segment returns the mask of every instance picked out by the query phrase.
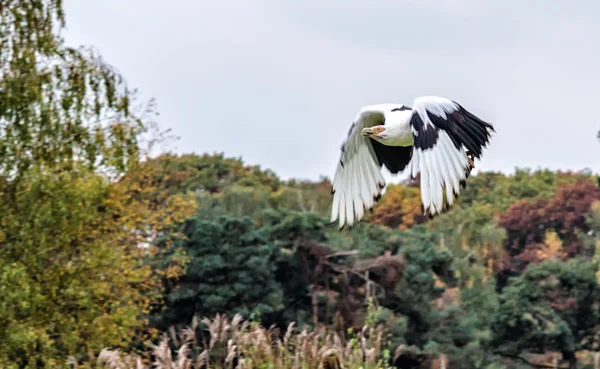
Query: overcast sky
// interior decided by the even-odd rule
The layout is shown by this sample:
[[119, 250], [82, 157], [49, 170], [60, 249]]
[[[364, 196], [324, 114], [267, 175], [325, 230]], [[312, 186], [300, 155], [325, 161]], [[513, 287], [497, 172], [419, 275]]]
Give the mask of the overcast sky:
[[596, 0], [437, 0], [356, 1], [350, 0], [169, 0], [65, 0], [69, 45], [94, 45], [144, 96], [157, 98], [160, 125], [180, 136], [173, 149], [181, 153], [225, 152], [227, 156], [242, 156], [247, 163], [272, 169], [282, 177], [317, 179], [321, 175], [332, 177], [339, 155], [339, 148], [354, 117], [362, 105], [386, 102], [410, 104], [418, 95], [438, 95], [454, 99], [481, 118], [494, 124], [497, 132], [477, 169], [510, 172], [519, 167], [600, 171], [600, 144], [595, 137], [600, 125], [600, 21], [600, 3]]

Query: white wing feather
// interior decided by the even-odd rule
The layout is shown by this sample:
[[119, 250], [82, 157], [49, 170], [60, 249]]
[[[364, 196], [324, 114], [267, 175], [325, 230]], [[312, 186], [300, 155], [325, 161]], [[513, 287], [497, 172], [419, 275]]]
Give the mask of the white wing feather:
[[[481, 154], [482, 149], [488, 142], [490, 135], [494, 130], [492, 126], [469, 113], [454, 101], [442, 97], [432, 96], [425, 96], [414, 99], [411, 123], [414, 141], [413, 152], [410, 162], [410, 173], [413, 180], [420, 173], [420, 184], [423, 209], [426, 214], [433, 216], [442, 212], [444, 201], [444, 188], [447, 206], [452, 206], [472, 168], [472, 164], [468, 158], [465, 148], [467, 146]], [[332, 224], [338, 219], [340, 229], [347, 225], [351, 227], [363, 219], [366, 208], [371, 210], [386, 184], [375, 151], [369, 139], [360, 134], [363, 128], [384, 123], [386, 113], [399, 104], [380, 104], [363, 107], [358, 113], [342, 146], [342, 152], [333, 179], [333, 200], [330, 220]], [[461, 134], [466, 141], [461, 143], [457, 139]], [[433, 115], [437, 125], [429, 119], [429, 114]], [[421, 125], [416, 128], [415, 123]]]
[[[416, 179], [417, 173], [421, 173], [420, 184], [422, 203], [425, 213], [434, 216], [443, 210], [444, 194], [445, 187], [447, 205], [451, 206], [460, 192], [461, 184], [465, 182], [472, 168], [463, 145], [456, 147], [448, 131], [436, 126], [429, 118], [428, 113], [444, 120], [448, 119], [448, 115], [459, 111], [461, 107], [454, 101], [442, 97], [432, 96], [423, 96], [415, 99], [412, 106], [413, 116], [418, 115], [423, 124], [421, 135], [425, 135], [427, 130], [437, 130], [437, 142], [430, 148], [419, 148], [418, 141], [419, 132], [413, 126], [412, 130], [415, 140], [413, 156], [411, 163], [411, 177]], [[487, 132], [491, 133], [494, 128], [486, 128]], [[456, 124], [447, 120], [447, 124]]]
[[381, 167], [369, 138], [360, 134], [363, 128], [383, 123], [386, 111], [390, 109], [390, 104], [364, 106], [356, 117], [346, 139], [342, 145], [342, 151], [333, 180], [333, 202], [330, 220], [332, 224], [338, 219], [340, 229], [347, 225], [351, 227], [364, 217], [365, 209], [371, 209], [380, 195], [385, 185], [385, 180], [381, 172]]

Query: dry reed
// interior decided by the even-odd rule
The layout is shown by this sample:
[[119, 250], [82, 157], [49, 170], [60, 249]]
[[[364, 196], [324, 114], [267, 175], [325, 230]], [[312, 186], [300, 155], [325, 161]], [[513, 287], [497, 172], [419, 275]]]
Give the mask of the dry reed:
[[[178, 331], [170, 330], [143, 358], [137, 355], [123, 353], [117, 350], [104, 349], [97, 358], [98, 367], [114, 369], [145, 369], [151, 367], [146, 362], [152, 361], [152, 367], [160, 369], [278, 369], [371, 369], [388, 368], [386, 357], [387, 353], [382, 352], [383, 327], [365, 327], [350, 338], [341, 337], [337, 332], [320, 327], [312, 331], [307, 329], [298, 330], [293, 322], [288, 326], [284, 335], [280, 338], [275, 327], [267, 329], [257, 324], [246, 321], [237, 314], [230, 322], [225, 315], [217, 315], [213, 320], [205, 319], [201, 321], [207, 328], [207, 338], [198, 329], [200, 322], [195, 318], [190, 327]], [[174, 354], [171, 347], [179, 347]]]

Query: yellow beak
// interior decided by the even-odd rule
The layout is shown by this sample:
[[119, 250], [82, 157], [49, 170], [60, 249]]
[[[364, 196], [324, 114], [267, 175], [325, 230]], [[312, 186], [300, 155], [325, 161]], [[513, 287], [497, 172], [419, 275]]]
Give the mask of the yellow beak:
[[366, 127], [368, 128], [364, 128], [361, 132], [361, 135], [365, 136], [369, 136], [375, 133], [372, 128]]

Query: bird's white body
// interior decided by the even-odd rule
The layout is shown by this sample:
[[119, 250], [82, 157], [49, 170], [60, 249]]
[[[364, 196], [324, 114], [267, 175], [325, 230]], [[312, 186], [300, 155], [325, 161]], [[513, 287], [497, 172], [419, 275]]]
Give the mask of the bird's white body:
[[425, 96], [415, 99], [411, 108], [401, 104], [381, 104], [365, 106], [359, 111], [341, 148], [342, 153], [333, 181], [333, 201], [331, 223], [339, 218], [340, 228], [357, 223], [363, 218], [365, 209], [371, 209], [380, 197], [385, 184], [380, 168], [385, 165], [394, 175], [410, 165], [410, 174], [414, 180], [420, 172], [420, 185], [423, 210], [432, 217], [442, 211], [445, 196], [446, 208], [450, 207], [473, 167], [473, 161], [467, 155], [479, 158], [494, 129], [490, 124], [479, 119], [452, 100], [435, 96]]

